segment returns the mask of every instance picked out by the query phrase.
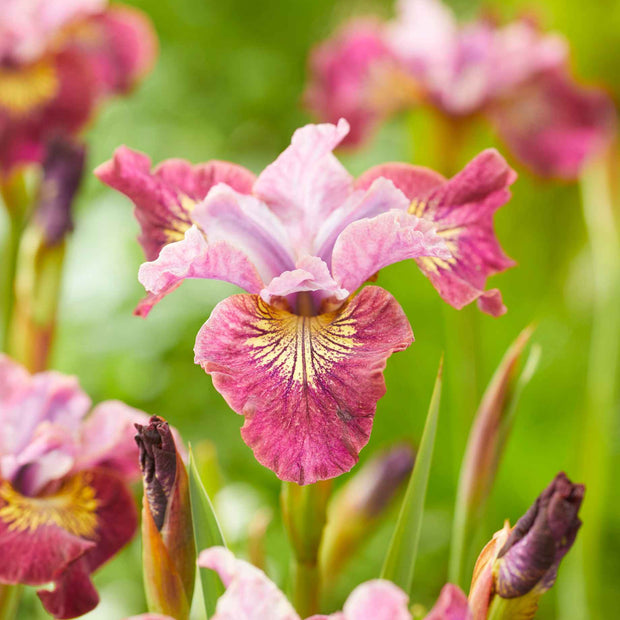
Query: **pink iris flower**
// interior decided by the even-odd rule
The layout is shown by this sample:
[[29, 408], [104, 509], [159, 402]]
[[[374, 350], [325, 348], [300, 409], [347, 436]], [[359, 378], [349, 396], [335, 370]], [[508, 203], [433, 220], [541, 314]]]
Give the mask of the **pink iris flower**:
[[609, 97], [599, 90], [584, 88], [575, 82], [568, 71], [568, 47], [564, 38], [551, 34], [542, 34], [534, 24], [524, 19], [499, 27], [486, 20], [459, 24], [451, 10], [438, 0], [399, 0], [396, 19], [387, 23], [374, 23], [371, 30], [364, 22], [354, 22], [315, 50], [310, 59], [311, 80], [306, 97], [307, 105], [322, 119], [331, 121], [343, 115], [354, 124], [350, 144], [359, 144], [386, 115], [394, 109], [426, 103], [453, 119], [466, 119], [475, 113], [486, 116], [515, 155], [538, 174], [571, 179], [577, 176], [586, 160], [603, 149], [612, 136], [615, 125], [615, 113]]
[[148, 416], [118, 401], [101, 402], [85, 417], [91, 407], [91, 400], [80, 388], [75, 378], [51, 371], [33, 375], [6, 356], [0, 356], [0, 558], [0, 583], [41, 586], [52, 583], [54, 589], [40, 589], [38, 594], [47, 611], [57, 618], [73, 618], [92, 610], [100, 600], [89, 575], [120, 550], [133, 536], [137, 526], [137, 511], [128, 483], [139, 477], [138, 450], [134, 440], [134, 422], [147, 422]]
[[[213, 547], [202, 552], [198, 560], [199, 566], [217, 571], [227, 591], [218, 600], [213, 620], [262, 620], [266, 618], [273, 620], [302, 620], [281, 591], [261, 570], [242, 560], [236, 559], [232, 553], [223, 547]], [[412, 615], [408, 608], [409, 600], [405, 592], [389, 581], [377, 579], [363, 583], [352, 591], [344, 605], [343, 610], [329, 615], [315, 615], [307, 620], [412, 620]], [[472, 616], [465, 595], [456, 585], [446, 584], [435, 606], [426, 616], [426, 620], [471, 620]]]
[[110, 95], [127, 92], [153, 65], [157, 44], [151, 24], [142, 13], [132, 8], [119, 6], [109, 7], [107, 0], [3, 0], [0, 24], [0, 173], [22, 163], [43, 161], [47, 141], [60, 135], [73, 135], [83, 128], [100, 102]]
[[409, 347], [414, 337], [404, 312], [388, 291], [376, 286], [360, 287], [383, 267], [405, 259], [415, 259], [443, 298], [458, 309], [477, 299], [481, 310], [497, 316], [505, 311], [499, 290], [484, 290], [487, 277], [512, 265], [502, 251], [493, 232], [493, 212], [508, 200], [515, 174], [495, 150], [486, 150], [449, 181], [431, 170], [403, 164], [385, 164], [353, 179], [331, 152], [348, 134], [349, 124], [342, 119], [337, 125], [309, 125], [296, 131], [288, 148], [258, 176], [234, 164], [215, 161], [196, 166], [180, 160], [165, 161], [152, 171], [149, 158], [123, 147], [95, 172], [101, 180], [133, 199], [142, 231], [140, 240], [149, 261], [140, 267], [139, 278], [149, 294], [136, 311], [142, 315], [187, 278], [213, 278], [230, 282], [246, 290], [219, 303], [197, 336], [194, 355], [233, 410], [246, 417], [241, 433], [259, 461], [283, 479], [306, 485], [350, 470], [369, 438], [377, 401], [385, 392], [383, 373], [389, 355]]

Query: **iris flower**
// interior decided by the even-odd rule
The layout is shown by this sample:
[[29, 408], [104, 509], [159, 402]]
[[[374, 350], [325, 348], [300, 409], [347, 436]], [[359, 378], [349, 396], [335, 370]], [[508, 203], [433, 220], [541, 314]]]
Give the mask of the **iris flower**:
[[146, 415], [117, 401], [102, 402], [84, 419], [91, 406], [91, 400], [80, 388], [75, 378], [51, 371], [33, 375], [6, 356], [0, 356], [0, 550], [0, 583], [41, 586], [52, 583], [54, 589], [40, 589], [38, 594], [47, 611], [57, 618], [72, 618], [86, 613], [98, 604], [98, 596], [89, 575], [120, 550], [133, 536], [137, 526], [136, 506], [127, 483], [139, 476], [138, 451], [133, 438], [135, 422], [146, 422]]
[[543, 33], [525, 18], [500, 27], [483, 18], [460, 25], [451, 10], [438, 0], [399, 0], [396, 19], [386, 23], [358, 20], [346, 25], [331, 39], [316, 48], [310, 58], [310, 79], [305, 101], [321, 120], [332, 121], [345, 115], [354, 125], [349, 144], [356, 145], [367, 137], [378, 123], [395, 110], [422, 104], [430, 105], [455, 122], [466, 121], [475, 114], [488, 118], [514, 155], [540, 175], [572, 179], [579, 175], [585, 161], [608, 143], [615, 127], [615, 113], [609, 97], [599, 90], [582, 87], [570, 74], [568, 66], [568, 45], [562, 37]]
[[0, 172], [9, 170], [17, 164], [43, 161], [47, 141], [59, 135], [73, 135], [83, 128], [100, 102], [110, 95], [127, 92], [152, 65], [156, 50], [156, 39], [149, 21], [142, 13], [134, 9], [120, 6], [108, 7], [107, 0], [3, 0], [0, 24]]
[[[197, 560], [200, 567], [216, 570], [227, 590], [218, 600], [214, 620], [257, 620], [265, 618], [272, 620], [301, 620], [286, 597], [264, 573], [245, 561], [236, 559], [230, 551], [221, 547], [213, 547], [202, 552]], [[412, 615], [408, 608], [408, 595], [390, 581], [377, 579], [363, 583], [353, 590], [344, 605], [343, 610], [329, 615], [313, 615], [309, 620], [412, 620]], [[425, 618], [429, 620], [472, 620], [466, 597], [459, 588], [448, 583], [443, 589], [436, 605]]]
[[484, 151], [450, 181], [427, 169], [401, 164], [389, 164], [371, 169], [355, 181], [331, 152], [350, 131], [343, 119], [336, 125], [309, 125], [296, 131], [288, 148], [258, 176], [234, 164], [215, 161], [196, 166], [180, 160], [168, 160], [152, 170], [149, 158], [123, 147], [95, 172], [101, 180], [133, 199], [142, 230], [140, 239], [148, 261], [140, 267], [139, 278], [149, 294], [136, 311], [142, 315], [187, 278], [215, 278], [236, 284], [248, 293], [234, 295], [218, 304], [196, 338], [195, 357], [234, 411], [245, 416], [242, 436], [260, 462], [283, 479], [305, 485], [350, 470], [368, 440], [378, 399], [386, 392], [383, 372], [389, 355], [410, 346], [414, 337], [403, 310], [389, 293], [376, 285], [359, 288], [383, 267], [405, 259], [415, 259], [443, 298], [457, 309], [477, 299], [482, 310], [498, 316], [505, 310], [498, 290], [484, 290], [487, 277], [512, 265], [494, 237], [492, 213], [508, 200], [515, 175], [496, 150]]

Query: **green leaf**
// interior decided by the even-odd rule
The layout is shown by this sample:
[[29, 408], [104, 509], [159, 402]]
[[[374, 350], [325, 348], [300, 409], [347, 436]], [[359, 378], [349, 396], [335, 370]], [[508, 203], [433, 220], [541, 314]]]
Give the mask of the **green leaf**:
[[443, 358], [440, 363], [421, 442], [414, 467], [401, 508], [397, 522], [382, 570], [382, 578], [390, 580], [409, 594], [411, 591], [416, 557], [421, 530], [427, 486], [428, 482], [437, 427], [442, 380]]
[[[215, 546], [226, 546], [222, 532], [208, 495], [199, 476], [192, 450], [190, 445], [189, 452], [189, 476], [190, 498], [195, 540], [198, 553], [207, 548]], [[224, 593], [224, 587], [216, 573], [207, 569], [200, 569], [201, 582], [206, 613], [208, 618], [214, 614], [217, 600]]]

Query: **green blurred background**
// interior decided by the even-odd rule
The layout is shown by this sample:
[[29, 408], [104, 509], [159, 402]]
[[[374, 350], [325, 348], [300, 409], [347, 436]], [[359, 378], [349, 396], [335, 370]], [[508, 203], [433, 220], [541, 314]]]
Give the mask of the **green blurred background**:
[[[496, 215], [498, 237], [519, 266], [493, 279], [490, 284], [501, 288], [509, 313], [495, 320], [470, 307], [459, 313], [442, 302], [430, 284], [411, 262], [382, 270], [378, 283], [392, 292], [404, 308], [415, 330], [416, 344], [390, 359], [386, 373], [388, 393], [379, 403], [372, 436], [361, 457], [362, 462], [380, 448], [402, 438], [419, 441], [440, 354], [445, 351], [446, 381], [413, 599], [431, 605], [446, 579], [450, 530], [458, 472], [475, 406], [506, 348], [522, 328], [534, 320], [538, 326], [533, 340], [543, 347], [540, 368], [523, 396], [486, 519], [481, 524], [481, 543], [502, 525], [504, 517], [515, 521], [560, 469], [579, 482], [579, 461], [584, 412], [584, 390], [590, 335], [591, 268], [577, 185], [544, 183], [511, 161], [520, 173], [511, 202]], [[243, 555], [247, 517], [263, 505], [273, 509], [266, 545], [269, 573], [283, 584], [286, 578], [288, 550], [278, 515], [279, 482], [272, 473], [259, 465], [238, 435], [243, 419], [230, 411], [202, 370], [193, 364], [193, 338], [217, 302], [235, 289], [217, 282], [187, 282], [143, 320], [131, 315], [143, 292], [136, 275], [142, 259], [130, 202], [88, 176], [77, 205], [76, 230], [70, 242], [54, 368], [76, 374], [95, 401], [114, 398], [167, 418], [193, 443], [207, 438], [216, 445], [225, 489], [216, 499], [219, 514], [235, 548]], [[286, 147], [295, 128], [311, 120], [300, 104], [308, 51], [347, 17], [373, 12], [391, 15], [391, 2], [312, 0], [140, 0], [133, 3], [152, 17], [161, 42], [160, 58], [154, 71], [132, 97], [107, 104], [89, 132], [89, 170], [110, 157], [120, 143], [147, 152], [155, 162], [170, 156], [198, 162], [213, 158], [239, 162], [257, 173]], [[572, 44], [574, 68], [584, 80], [604, 83], [620, 95], [620, 3], [610, 0], [588, 2], [550, 0], [529, 4], [496, 0], [489, 8], [507, 19], [527, 10], [538, 16], [544, 27], [565, 33]], [[354, 175], [385, 160], [429, 162], [437, 149], [427, 112], [421, 111], [389, 121], [364, 151], [340, 156]], [[139, 567], [138, 541], [97, 576], [103, 603], [88, 617], [113, 619], [145, 610]], [[351, 565], [332, 602], [337, 605], [357, 582], [378, 575], [394, 521], [394, 513]], [[605, 535], [607, 581], [602, 584], [609, 617], [615, 617], [620, 569], [620, 502], [609, 503]], [[573, 618], [570, 602], [579, 576], [578, 558], [569, 557], [560, 570], [557, 587], [543, 598], [539, 618]], [[484, 147], [497, 145], [483, 125], [474, 129], [461, 162]], [[461, 16], [474, 15], [476, 3], [462, 0], [454, 5]], [[610, 436], [618, 466], [618, 432]], [[24, 607], [24, 617], [35, 617], [37, 606]]]

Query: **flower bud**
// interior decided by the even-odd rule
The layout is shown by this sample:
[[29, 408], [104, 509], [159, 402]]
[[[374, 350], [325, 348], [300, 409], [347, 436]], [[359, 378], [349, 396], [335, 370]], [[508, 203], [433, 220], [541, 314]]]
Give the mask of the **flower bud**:
[[412, 471], [415, 458], [414, 451], [409, 445], [403, 444], [394, 446], [371, 459], [342, 488], [330, 503], [327, 524], [321, 546], [321, 570], [326, 582], [338, 573], [346, 562], [365, 541], [374, 530]]
[[56, 138], [49, 143], [46, 158], [43, 165], [43, 177], [39, 193], [38, 202], [35, 215], [37, 223], [42, 229], [45, 242], [48, 246], [53, 246], [62, 241], [68, 232], [73, 229], [72, 212], [72, 205], [83, 175], [85, 156], [85, 147], [81, 144], [65, 138]]
[[564, 473], [559, 473], [512, 529], [507, 522], [503, 530], [495, 534], [492, 540], [481, 553], [475, 566], [469, 598], [475, 620], [483, 620], [492, 616], [495, 620], [517, 617], [521, 620], [528, 620], [534, 617], [541, 595], [551, 588], [555, 581], [559, 564], [574, 542], [581, 522], [577, 515], [583, 500], [585, 486], [571, 483]]
[[168, 423], [154, 415], [147, 426], [136, 424], [136, 441], [140, 449], [140, 464], [143, 475], [144, 491], [142, 521], [144, 579], [148, 605], [150, 612], [170, 615], [180, 620], [188, 619], [194, 585], [196, 556], [190, 506], [188, 476]]

